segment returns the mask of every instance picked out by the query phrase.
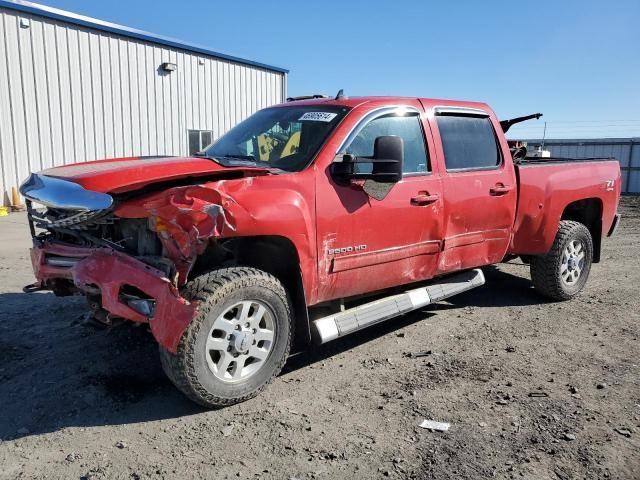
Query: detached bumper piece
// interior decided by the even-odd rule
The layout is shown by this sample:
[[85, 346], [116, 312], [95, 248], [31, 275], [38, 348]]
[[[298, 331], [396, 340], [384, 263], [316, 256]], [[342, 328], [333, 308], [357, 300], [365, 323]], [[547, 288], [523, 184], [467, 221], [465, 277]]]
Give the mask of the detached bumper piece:
[[469, 290], [485, 283], [484, 275], [480, 269], [475, 269], [456, 274], [446, 278], [437, 283], [374, 301], [313, 321], [313, 325], [317, 342], [321, 344], [349, 334], [370, 326]]
[[[170, 351], [175, 352], [181, 336], [195, 314], [196, 306], [180, 296], [179, 291], [162, 272], [132, 257], [108, 248], [91, 249], [58, 245], [49, 245], [33, 248], [31, 252], [33, 267], [40, 285], [45, 286], [49, 280], [64, 279], [72, 280], [76, 288], [83, 292], [100, 296], [102, 308], [113, 315], [137, 322], [149, 323], [152, 332], [157, 341]], [[132, 290], [143, 293], [147, 298], [136, 298], [124, 293]]]

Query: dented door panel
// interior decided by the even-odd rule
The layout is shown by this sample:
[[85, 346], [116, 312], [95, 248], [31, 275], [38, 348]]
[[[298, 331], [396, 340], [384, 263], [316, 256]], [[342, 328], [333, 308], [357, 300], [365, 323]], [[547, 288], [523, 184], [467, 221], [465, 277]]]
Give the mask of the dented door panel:
[[[385, 197], [378, 200], [367, 194], [361, 184], [339, 185], [332, 178], [328, 170], [340, 143], [336, 142], [332, 149], [326, 148], [318, 162], [317, 190], [318, 302], [360, 294], [431, 278], [436, 273], [441, 244], [443, 219], [442, 186], [437, 169], [431, 168], [431, 173], [404, 177], [401, 181], [393, 185]], [[379, 106], [373, 102], [366, 107], [352, 111], [334, 136], [340, 140], [344, 139], [362, 118]], [[418, 100], [404, 100], [403, 104], [422, 110]], [[434, 158], [430, 140], [425, 141], [429, 157]], [[424, 201], [427, 196], [437, 200]], [[424, 133], [430, 138], [430, 131]]]

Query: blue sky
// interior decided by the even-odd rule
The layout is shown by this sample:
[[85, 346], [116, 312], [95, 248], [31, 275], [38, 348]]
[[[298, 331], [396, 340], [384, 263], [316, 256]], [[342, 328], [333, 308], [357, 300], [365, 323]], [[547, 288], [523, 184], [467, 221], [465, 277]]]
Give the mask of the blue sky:
[[402, 95], [476, 100], [490, 103], [502, 119], [539, 111], [545, 114], [542, 120], [512, 129], [513, 136], [532, 138], [542, 136], [543, 121], [547, 120], [547, 137], [574, 138], [609, 136], [640, 136], [640, 0], [527, 1], [379, 1], [300, 1], [290, 2], [186, 0], [179, 2], [164, 0], [94, 1], [80, 0], [42, 0], [47, 5], [207, 46], [211, 49], [290, 69], [289, 95], [316, 93], [334, 94], [342, 87], [349, 95]]

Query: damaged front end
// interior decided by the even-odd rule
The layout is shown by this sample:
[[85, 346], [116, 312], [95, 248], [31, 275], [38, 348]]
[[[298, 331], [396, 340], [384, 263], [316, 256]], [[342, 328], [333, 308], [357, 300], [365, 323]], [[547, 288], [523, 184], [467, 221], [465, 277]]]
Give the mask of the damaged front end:
[[103, 193], [89, 191], [71, 181], [33, 174], [20, 188], [27, 201], [28, 215], [33, 241], [31, 259], [37, 282], [30, 288], [51, 290], [58, 295], [82, 294], [86, 296], [96, 316], [108, 320], [115, 317], [142, 323], [149, 323], [152, 333], [159, 343], [175, 353], [182, 333], [194, 316], [197, 305], [182, 297], [179, 290], [186, 282], [197, 259], [207, 248], [209, 241], [235, 229], [233, 216], [228, 209], [234, 201], [215, 190], [198, 185], [181, 186], [131, 199], [122, 199]]

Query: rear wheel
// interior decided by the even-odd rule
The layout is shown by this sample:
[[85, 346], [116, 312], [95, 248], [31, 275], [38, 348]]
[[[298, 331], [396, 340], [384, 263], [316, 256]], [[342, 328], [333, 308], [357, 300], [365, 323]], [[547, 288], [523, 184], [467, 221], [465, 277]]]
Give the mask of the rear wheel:
[[240, 402], [256, 396], [281, 370], [289, 353], [293, 330], [290, 305], [285, 290], [276, 278], [258, 269], [238, 267], [213, 271], [197, 278], [188, 284], [184, 293], [185, 298], [199, 302], [198, 313], [183, 335], [175, 355], [160, 346], [161, 361], [166, 374], [178, 388], [194, 401], [206, 407], [220, 407]]
[[551, 249], [546, 255], [532, 257], [530, 264], [531, 277], [535, 288], [544, 295], [555, 300], [567, 300], [573, 297], [582, 290], [588, 278], [593, 258], [593, 242], [590, 232], [583, 224], [574, 221], [562, 220], [560, 224], [557, 234]]

